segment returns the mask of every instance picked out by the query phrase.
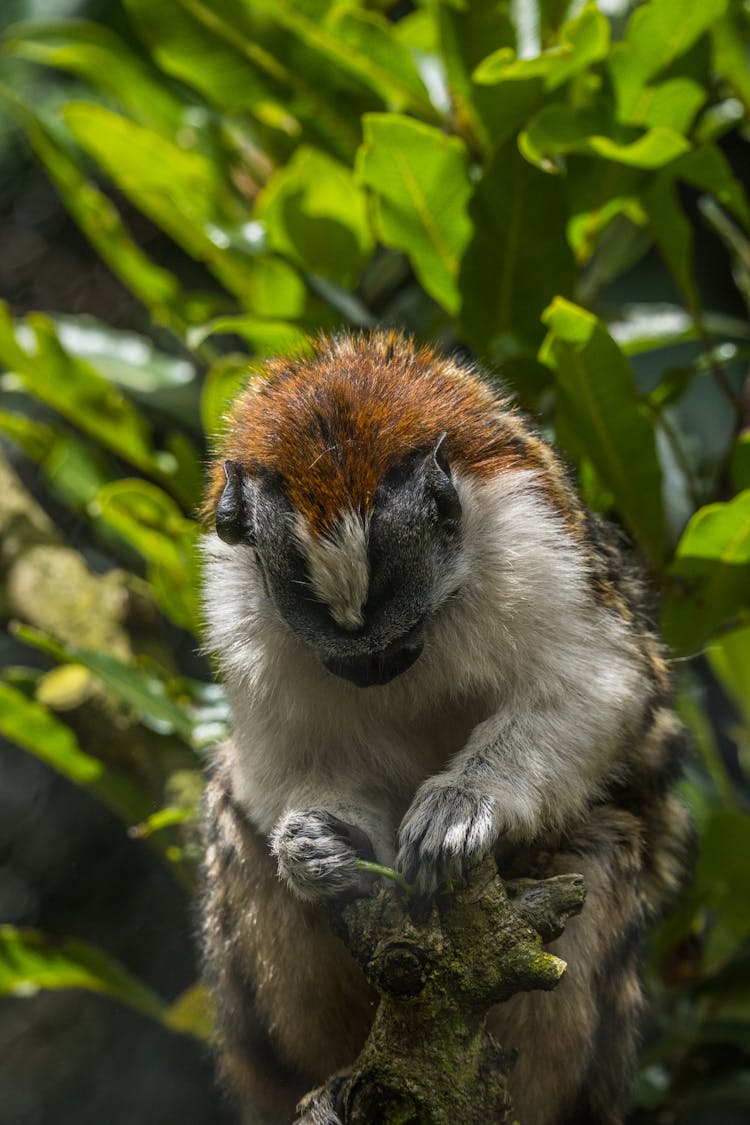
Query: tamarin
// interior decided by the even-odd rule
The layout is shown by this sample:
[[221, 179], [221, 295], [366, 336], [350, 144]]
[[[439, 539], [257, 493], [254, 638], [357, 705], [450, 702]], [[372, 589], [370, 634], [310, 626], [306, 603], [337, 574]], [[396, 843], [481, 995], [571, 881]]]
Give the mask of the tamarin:
[[510, 1088], [522, 1125], [617, 1125], [622, 1121], [641, 1001], [637, 962], [645, 927], [680, 880], [688, 823], [672, 788], [681, 766], [682, 731], [670, 704], [670, 675], [638, 575], [625, 561], [615, 531], [581, 505], [560, 459], [479, 370], [390, 332], [320, 338], [305, 357], [272, 359], [235, 403], [211, 476], [206, 511], [204, 603], [208, 646], [218, 660], [233, 712], [233, 737], [217, 756], [208, 786], [202, 911], [205, 963], [218, 1010], [221, 1070], [239, 1097], [247, 1123], [281, 1125], [293, 1119], [296, 1099], [357, 1057], [373, 1020], [373, 998], [360, 970], [328, 926], [325, 901], [359, 890], [358, 855], [394, 866], [428, 895], [493, 852], [506, 877], [583, 873], [588, 894], [583, 911], [550, 948], [569, 964], [556, 992], [522, 994], [492, 1011], [492, 1030], [504, 1046], [519, 1048]]

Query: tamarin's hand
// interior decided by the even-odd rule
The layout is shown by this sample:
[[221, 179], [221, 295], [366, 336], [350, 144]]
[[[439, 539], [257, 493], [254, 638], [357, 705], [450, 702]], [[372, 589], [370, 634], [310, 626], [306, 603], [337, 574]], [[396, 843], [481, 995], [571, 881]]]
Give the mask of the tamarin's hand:
[[396, 867], [424, 893], [433, 893], [439, 888], [462, 878], [491, 852], [498, 837], [500, 826], [500, 805], [495, 798], [474, 788], [458, 774], [446, 772], [429, 779], [421, 785], [399, 828]]
[[270, 837], [271, 851], [277, 860], [279, 877], [302, 899], [314, 901], [347, 895], [355, 896], [368, 893], [372, 884], [371, 877], [359, 871], [356, 865], [357, 858], [374, 859], [372, 844], [364, 831], [323, 810], [291, 810], [282, 817]]

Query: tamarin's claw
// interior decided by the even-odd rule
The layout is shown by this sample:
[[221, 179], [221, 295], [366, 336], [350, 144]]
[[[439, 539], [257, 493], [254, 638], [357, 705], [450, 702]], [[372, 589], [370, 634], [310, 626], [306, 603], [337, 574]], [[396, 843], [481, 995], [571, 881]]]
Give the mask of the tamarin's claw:
[[424, 893], [433, 893], [440, 887], [462, 878], [492, 850], [499, 832], [499, 804], [495, 798], [472, 789], [465, 783], [446, 782], [437, 777], [428, 780], [419, 789], [399, 828], [396, 867]]

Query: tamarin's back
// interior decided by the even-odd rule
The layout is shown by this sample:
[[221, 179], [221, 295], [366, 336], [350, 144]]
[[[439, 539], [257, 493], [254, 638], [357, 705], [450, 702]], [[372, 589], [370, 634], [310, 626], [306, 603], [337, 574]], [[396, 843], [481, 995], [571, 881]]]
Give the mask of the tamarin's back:
[[291, 1121], [295, 1098], [356, 1056], [372, 1019], [372, 998], [359, 971], [327, 926], [322, 900], [364, 889], [355, 861], [362, 854], [396, 865], [429, 893], [494, 851], [504, 875], [584, 872], [588, 904], [554, 946], [570, 967], [556, 993], [520, 996], [495, 1011], [500, 1041], [520, 1049], [512, 1090], [523, 1125], [621, 1121], [640, 1002], [636, 958], [646, 924], [679, 881], [687, 826], [670, 788], [680, 769], [681, 733], [670, 707], [670, 678], [658, 640], [650, 629], [641, 583], [610, 528], [583, 508], [557, 456], [478, 372], [390, 333], [318, 340], [310, 356], [272, 361], [234, 406], [208, 491], [204, 597], [209, 645], [218, 658], [233, 709], [234, 733], [208, 783], [203, 945], [222, 1024], [220, 1057], [251, 1122]]

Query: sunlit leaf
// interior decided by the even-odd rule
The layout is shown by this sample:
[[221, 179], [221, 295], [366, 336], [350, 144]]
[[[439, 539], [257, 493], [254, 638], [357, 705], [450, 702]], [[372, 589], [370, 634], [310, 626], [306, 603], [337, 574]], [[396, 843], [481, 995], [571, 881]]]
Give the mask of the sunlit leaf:
[[168, 136], [173, 136], [183, 123], [184, 105], [149, 70], [120, 37], [107, 27], [90, 21], [70, 20], [31, 20], [14, 25], [3, 41], [4, 50], [14, 56], [67, 71], [87, 81], [92, 87], [115, 97], [125, 110], [144, 123]]
[[63, 203], [85, 235], [105, 262], [139, 299], [152, 309], [156, 317], [171, 323], [181, 324], [185, 316], [183, 297], [177, 278], [167, 270], [153, 262], [134, 241], [114, 204], [89, 178], [60, 138], [58, 130], [54, 130], [26, 105], [14, 98], [10, 103], [14, 114], [21, 123], [32, 146], [60, 195]]
[[727, 6], [727, 0], [703, 0], [699, 3], [686, 5], [682, 0], [652, 0], [637, 8], [630, 17], [624, 41], [615, 45], [609, 56], [609, 67], [616, 95], [620, 120], [627, 121], [635, 109], [643, 87], [671, 63], [686, 52], [722, 15]]
[[81, 749], [72, 730], [38, 702], [29, 699], [18, 690], [5, 683], [0, 683], [0, 731], [4, 737], [18, 744], [76, 784], [88, 790], [127, 823], [138, 823], [150, 813], [150, 803], [129, 779]]
[[109, 996], [160, 1022], [166, 1019], [167, 1009], [162, 1000], [143, 983], [133, 976], [117, 961], [98, 947], [72, 938], [62, 939], [52, 938], [35, 930], [21, 929], [6, 925], [0, 927], [0, 993], [18, 997], [32, 996], [41, 990], [83, 989]]
[[728, 503], [712, 503], [701, 508], [691, 519], [678, 545], [674, 561], [670, 569], [672, 587], [664, 609], [664, 628], [669, 641], [679, 652], [691, 652], [700, 647], [717, 628], [750, 611], [750, 490], [745, 490]]
[[689, 149], [689, 143], [673, 129], [657, 125], [640, 136], [628, 141], [619, 141], [595, 131], [604, 124], [598, 113], [579, 112], [561, 102], [543, 108], [530, 122], [518, 141], [525, 157], [541, 167], [545, 167], [556, 156], [568, 153], [589, 153], [604, 159], [638, 168], [655, 169], [670, 163]]
[[161, 733], [178, 733], [189, 742], [192, 734], [192, 724], [187, 710], [170, 697], [163, 682], [135, 664], [129, 664], [107, 651], [64, 644], [39, 630], [25, 625], [18, 625], [13, 632], [19, 639], [40, 649], [58, 661], [80, 665], [92, 672], [115, 696]]
[[556, 299], [544, 314], [544, 321], [550, 332], [543, 347], [542, 358], [555, 369], [557, 393], [556, 408], [558, 423], [566, 436], [575, 435], [575, 448], [570, 451], [579, 457], [584, 454], [592, 461], [600, 477], [611, 490], [624, 519], [652, 558], [658, 562], [665, 548], [664, 512], [661, 491], [661, 473], [652, 426], [640, 403], [632, 373], [626, 360], [602, 324], [591, 313], [562, 299]]
[[145, 481], [132, 479], [113, 482], [100, 490], [91, 506], [91, 513], [104, 521], [144, 558], [155, 598], [163, 610], [176, 624], [196, 632], [199, 614], [197, 541], [199, 528], [192, 520], [186, 519], [168, 495], [156, 486]]
[[377, 236], [386, 244], [407, 254], [424, 288], [450, 313], [458, 312], [459, 303], [457, 280], [461, 257], [472, 232], [467, 207], [472, 189], [468, 153], [462, 142], [422, 123], [396, 115], [372, 114], [365, 118], [365, 141], [358, 154], [356, 168], [361, 181], [374, 193]]
[[232, 402], [251, 377], [253, 367], [246, 356], [231, 354], [221, 358], [211, 367], [205, 379], [201, 401], [201, 418], [204, 430], [210, 439], [218, 437], [223, 431], [226, 417]]
[[594, 3], [586, 5], [578, 14], [561, 28], [558, 44], [534, 57], [516, 58], [513, 50], [503, 46], [483, 60], [474, 73], [474, 80], [481, 84], [491, 84], [535, 78], [543, 78], [546, 89], [553, 90], [569, 80], [593, 63], [605, 58], [609, 47], [610, 31], [609, 22]]
[[365, 194], [355, 182], [349, 169], [325, 154], [309, 147], [300, 147], [289, 163], [275, 173], [258, 198], [254, 212], [255, 219], [266, 225], [268, 248], [282, 254], [309, 272], [331, 278], [346, 286], [355, 283], [373, 247]]

